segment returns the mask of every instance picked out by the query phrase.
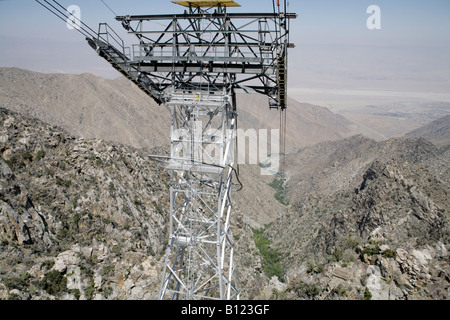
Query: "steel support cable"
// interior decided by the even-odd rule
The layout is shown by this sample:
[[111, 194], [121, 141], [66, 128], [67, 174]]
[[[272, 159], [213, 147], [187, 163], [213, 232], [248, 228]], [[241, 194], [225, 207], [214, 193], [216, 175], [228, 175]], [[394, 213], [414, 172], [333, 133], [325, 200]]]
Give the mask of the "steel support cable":
[[280, 110], [280, 138], [281, 144], [280, 148], [281, 162], [280, 172], [284, 172], [285, 168], [285, 163], [286, 143], [286, 139], [287, 119], [287, 113], [286, 109], [285, 109]]
[[[75, 30], [82, 30], [89, 36], [93, 38], [98, 34], [77, 17], [76, 16], [72, 16], [67, 10], [67, 9], [57, 2], [58, 1], [53, 0], [54, 3], [64, 10], [64, 11], [65, 12], [61, 11], [50, 3], [48, 1], [44, 0], [48, 5], [49, 5], [55, 10], [66, 18], [66, 21], [70, 19], [74, 19], [79, 21], [78, 22], [86, 27], [87, 27], [87, 29], [83, 27], [80, 26], [80, 28]], [[50, 9], [49, 9], [52, 13], [56, 14], [56, 12], [55, 12]]]
[[[47, 4], [47, 5], [44, 4], [38, 0], [35, 1], [37, 2], [50, 12], [62, 20], [62, 21], [67, 22], [68, 19], [70, 19], [70, 15], [68, 16], [60, 11], [55, 7], [51, 4], [44, 0]], [[79, 29], [74, 29], [83, 35], [84, 36], [88, 38], [89, 37], [93, 37], [87, 31], [81, 28]], [[50, 6], [55, 10], [53, 10], [48, 6]]]
[[112, 10], [110, 6], [109, 6], [102, 0], [101, 1], [115, 16], [117, 16], [117, 14]]
[[48, 1], [44, 0], [45, 4], [39, 0], [35, 0], [37, 2], [50, 12], [65, 22], [69, 20], [74, 20], [79, 22], [80, 27], [74, 29], [87, 38], [95, 39], [96, 38], [103, 40], [106, 44], [108, 41], [99, 35], [99, 34], [77, 17], [69, 13], [66, 8], [61, 5], [60, 3], [55, 0], [53, 0], [54, 3], [62, 9], [60, 9]]
[[[83, 21], [76, 17], [72, 17], [75, 18], [77, 20], [88, 29], [96, 36], [99, 36], [97, 32], [95, 31], [90, 27], [83, 22]], [[68, 12], [66, 8], [61, 5], [60, 3], [55, 0], [53, 0], [58, 6], [67, 12]], [[106, 43], [108, 41], [102, 38]], [[49, 1], [45, 0], [44, 1], [48, 3], [48, 2]], [[70, 14], [68, 18], [70, 18], [71, 15]]]
[[[287, 117], [286, 110], [286, 104], [280, 111], [280, 153], [282, 158], [281, 161], [281, 166], [280, 170], [282, 173], [285, 169], [285, 161], [287, 126]], [[283, 36], [280, 15], [281, 17], [281, 13], [280, 9], [281, 5], [280, 0], [277, 0], [278, 14], [278, 22], [276, 17], [275, 19], [276, 43], [278, 47], [278, 42]], [[287, 48], [285, 43], [283, 48], [283, 52], [281, 53], [277, 50], [277, 54], [283, 54], [285, 61], [285, 70], [287, 63], [287, 53], [286, 55]], [[273, 7], [274, 15], [277, 15], [277, 12], [275, 4], [275, 0], [272, 1]], [[284, 13], [287, 13], [287, 0], [284, 0]], [[287, 30], [286, 35], [287, 39], [287, 43], [289, 43], [289, 33]], [[279, 32], [279, 37], [277, 36]], [[287, 70], [284, 72], [287, 73]], [[287, 22], [290, 23], [290, 21]], [[287, 104], [287, 98], [286, 101]]]
[[[239, 153], [238, 142], [238, 134], [236, 134], [235, 139], [235, 146], [236, 150], [235, 157], [238, 157]], [[239, 181], [240, 170], [240, 166], [238, 161], [236, 161], [237, 168], [236, 172], [236, 176]], [[236, 121], [236, 132], [238, 132], [238, 117], [235, 117]], [[235, 104], [233, 107], [235, 108]]]
[[[286, 107], [284, 111], [285, 115], [285, 125], [284, 123], [285, 129], [284, 136], [283, 164], [284, 169], [285, 169], [286, 157], [286, 146], [287, 126], [287, 106], [288, 102], [287, 91], [287, 85], [286, 86]], [[288, 75], [288, 69], [287, 71], [288, 65], [288, 61], [287, 46], [289, 45], [290, 37], [290, 32], [289, 34], [290, 26], [290, 19], [287, 19], [286, 40], [287, 45], [285, 47], [285, 52], [286, 50], [285, 57], [286, 77], [286, 82], [287, 84]], [[287, 3], [287, 0], [285, 0], [285, 13], [288, 14], [289, 8], [289, 3]]]
[[[103, 42], [108, 43], [108, 40], [99, 35], [99, 34], [81, 20], [77, 17], [73, 16], [58, 2], [54, 0], [55, 5], [46, 0], [40, 1], [41, 0], [36, 0], [38, 3], [50, 12], [63, 21], [66, 22], [71, 19], [77, 21], [80, 28], [74, 28], [87, 39], [101, 39]], [[59, 10], [58, 6], [61, 8]]]
[[[276, 19], [277, 21], [276, 14], [277, 16], [276, 7], [275, 1], [277, 0], [272, 0], [273, 6], [274, 19], [275, 27], [275, 38], [276, 40], [274, 41], [278, 41], [278, 31], [277, 24]], [[280, 31], [281, 33], [281, 30]], [[277, 42], [276, 43], [277, 45]]]

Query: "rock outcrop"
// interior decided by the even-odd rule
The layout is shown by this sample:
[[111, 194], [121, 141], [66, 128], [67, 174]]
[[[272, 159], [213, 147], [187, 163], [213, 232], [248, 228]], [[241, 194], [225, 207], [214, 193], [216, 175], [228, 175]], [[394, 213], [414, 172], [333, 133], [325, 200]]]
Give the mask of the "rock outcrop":
[[[272, 247], [280, 253], [287, 287], [281, 292], [273, 289], [273, 298], [293, 299], [450, 299], [450, 286], [448, 254], [450, 227], [450, 205], [448, 201], [449, 177], [447, 147], [438, 148], [423, 139], [393, 139], [386, 142], [369, 142], [362, 138], [363, 145], [355, 146], [355, 138], [339, 143], [341, 147], [337, 151], [342, 157], [332, 153], [313, 153], [307, 150], [311, 163], [319, 163], [318, 170], [302, 173], [302, 180], [310, 180], [312, 185], [298, 184], [299, 176], [290, 176], [296, 184], [286, 183], [292, 205], [287, 208], [287, 213], [272, 224], [264, 234], [272, 243]], [[334, 190], [314, 188], [327, 183], [327, 173], [333, 178]], [[354, 172], [340, 171], [332, 164], [336, 162], [345, 168], [353, 167]]]
[[[163, 164], [148, 160], [148, 154], [166, 154], [164, 149], [149, 150], [132, 148], [99, 140], [89, 140], [72, 137], [63, 130], [44, 123], [36, 119], [4, 109], [0, 109], [0, 255], [0, 299], [156, 299], [159, 288], [168, 238], [168, 173]], [[244, 284], [243, 297], [255, 296], [264, 280], [255, 266], [259, 260], [256, 256], [251, 230], [244, 222], [242, 215], [237, 209], [235, 214], [236, 256], [239, 264], [245, 263], [240, 269], [240, 276]]]

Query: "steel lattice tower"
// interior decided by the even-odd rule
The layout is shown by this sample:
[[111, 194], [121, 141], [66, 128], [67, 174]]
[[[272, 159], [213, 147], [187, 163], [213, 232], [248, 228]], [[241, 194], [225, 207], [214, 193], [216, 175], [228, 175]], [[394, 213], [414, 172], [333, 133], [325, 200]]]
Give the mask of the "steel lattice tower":
[[[240, 6], [232, 0], [187, 0], [171, 2], [186, 7], [182, 14], [160, 15], [119, 16], [115, 17], [129, 33], [137, 37], [139, 43], [127, 48], [123, 40], [105, 23], [101, 23], [97, 33], [80, 21], [81, 32], [94, 50], [120, 72], [137, 85], [160, 105], [164, 105], [171, 109], [171, 151], [167, 168], [170, 173], [170, 213], [169, 240], [159, 295], [159, 299], [239, 299], [239, 294], [231, 228], [231, 196], [233, 184], [237, 115], [236, 92], [260, 93], [268, 96], [270, 108], [286, 110], [287, 58], [287, 49], [294, 46], [289, 43], [289, 21], [297, 16], [287, 12], [286, 3], [283, 10], [273, 2], [274, 11], [270, 13], [228, 13], [227, 8]], [[47, 1], [43, 0], [42, 5], [63, 19], [69, 16]]]
[[170, 237], [159, 298], [199, 299], [203, 298], [222, 299], [238, 298], [236, 271], [233, 259], [233, 239], [230, 227], [232, 176], [233, 172], [235, 124], [235, 113], [227, 92], [201, 91], [190, 93], [175, 91], [171, 93], [171, 99], [167, 103], [172, 109], [171, 160], [167, 168], [171, 173], [170, 198]]

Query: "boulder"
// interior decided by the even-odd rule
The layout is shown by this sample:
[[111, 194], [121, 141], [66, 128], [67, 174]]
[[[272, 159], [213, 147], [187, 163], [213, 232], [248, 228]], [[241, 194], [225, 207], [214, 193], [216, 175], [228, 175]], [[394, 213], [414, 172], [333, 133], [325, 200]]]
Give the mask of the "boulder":
[[2, 233], [1, 237], [15, 241], [20, 245], [24, 244], [28, 244], [32, 243], [30, 232], [28, 228], [25, 224], [20, 214], [16, 211], [7, 203], [1, 200], [0, 201], [0, 233]]
[[367, 270], [368, 278], [367, 276], [366, 284], [367, 290], [368, 288], [372, 295], [372, 300], [389, 300], [389, 291], [388, 287], [384, 281], [382, 280], [380, 268], [377, 266], [370, 266]]
[[51, 270], [56, 270], [60, 272], [62, 272], [66, 271], [68, 266], [76, 266], [80, 264], [80, 259], [77, 252], [75, 252], [72, 250], [68, 250], [59, 254], [55, 260], [55, 263]]

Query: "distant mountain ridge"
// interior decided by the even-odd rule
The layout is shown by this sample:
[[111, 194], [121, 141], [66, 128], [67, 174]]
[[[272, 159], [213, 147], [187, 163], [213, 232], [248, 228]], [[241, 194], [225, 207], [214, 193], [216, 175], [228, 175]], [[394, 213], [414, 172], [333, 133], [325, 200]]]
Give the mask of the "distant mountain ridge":
[[424, 126], [405, 134], [405, 137], [409, 138], [414, 137], [422, 137], [438, 145], [446, 145], [450, 144], [450, 115], [446, 115], [448, 116], [443, 117], [432, 122]]
[[[71, 74], [46, 74], [15, 68], [0, 68], [0, 104], [9, 109], [34, 116], [46, 122], [59, 125], [70, 133], [80, 137], [101, 139], [118, 142], [138, 148], [148, 148], [169, 144], [170, 112], [163, 106], [159, 106], [141, 92], [139, 88], [123, 77], [115, 80], [104, 79], [90, 74], [75, 75]], [[287, 146], [289, 150], [324, 141], [335, 140], [350, 136], [356, 133], [352, 124], [341, 116], [333, 114], [328, 109], [300, 103], [290, 98], [288, 113]], [[266, 96], [254, 94], [239, 94], [238, 99], [239, 124], [244, 128], [263, 129], [279, 128], [279, 114], [270, 110]]]
[[121, 143], [134, 147], [140, 148], [144, 147], [149, 148], [168, 144], [168, 135], [170, 123], [170, 113], [163, 107], [155, 104], [133, 84], [124, 78], [113, 80], [104, 79], [90, 74], [73, 75], [65, 74], [44, 74], [16, 68], [0, 68], [0, 104], [11, 110], [34, 116], [45, 122], [58, 125], [74, 135], [85, 138], [94, 138]]

